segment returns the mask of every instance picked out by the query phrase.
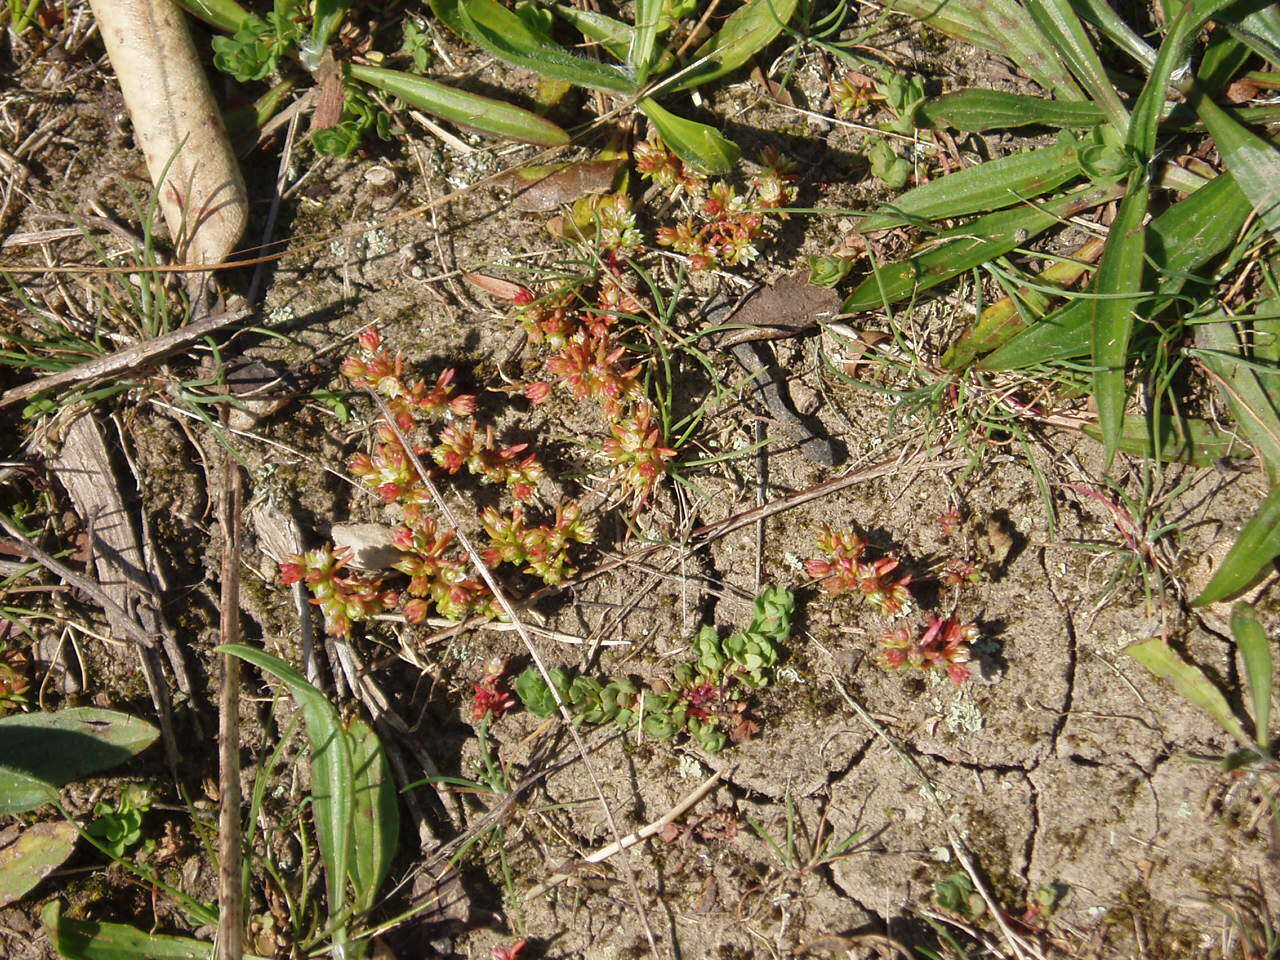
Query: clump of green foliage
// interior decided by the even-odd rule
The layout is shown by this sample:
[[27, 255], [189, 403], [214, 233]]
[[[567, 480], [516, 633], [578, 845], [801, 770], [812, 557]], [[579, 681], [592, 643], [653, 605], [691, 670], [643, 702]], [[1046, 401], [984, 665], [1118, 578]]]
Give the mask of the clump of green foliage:
[[626, 732], [637, 728], [655, 739], [670, 739], [683, 731], [709, 753], [719, 753], [730, 743], [750, 739], [759, 728], [748, 716], [748, 696], [770, 684], [784, 642], [789, 638], [795, 600], [790, 590], [777, 586], [767, 588], [755, 601], [752, 620], [747, 627], [722, 638], [714, 626], [703, 627], [690, 644], [691, 659], [674, 667], [670, 683], [655, 684], [644, 690], [630, 677], [598, 678], [582, 675], [571, 678], [560, 668], [547, 671], [555, 692], [535, 667], [528, 668], [515, 681], [514, 690], [526, 709], [540, 717], [550, 717], [563, 702], [577, 723], [596, 724], [613, 723]]

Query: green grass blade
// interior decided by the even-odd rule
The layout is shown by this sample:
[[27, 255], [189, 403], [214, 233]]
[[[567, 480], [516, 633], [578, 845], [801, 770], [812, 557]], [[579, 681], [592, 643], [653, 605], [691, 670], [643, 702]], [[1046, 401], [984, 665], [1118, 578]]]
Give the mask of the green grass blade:
[[922, 126], [934, 128], [949, 128], [965, 132], [978, 132], [1032, 125], [1085, 128], [1095, 127], [1107, 121], [1106, 113], [1095, 104], [1085, 101], [1056, 101], [1033, 96], [983, 89], [966, 89], [947, 94], [920, 107], [916, 116]]
[[1091, 184], [1034, 207], [1029, 206], [996, 212], [944, 232], [929, 242], [926, 252], [879, 269], [860, 283], [843, 303], [842, 312], [850, 313], [876, 309], [902, 300], [1003, 255], [1067, 217], [1118, 198], [1122, 189], [1118, 184]]
[[1149, 45], [1120, 18], [1106, 0], [1071, 0], [1071, 5], [1076, 12], [1095, 26], [1114, 43], [1132, 57], [1148, 71], [1152, 70], [1156, 57], [1156, 50]]
[[[51, 944], [59, 956], [72, 960], [212, 960], [214, 949], [212, 944], [190, 938], [160, 935], [123, 924], [68, 919], [61, 915], [61, 902], [55, 899], [46, 904], [41, 911], [41, 919]], [[263, 960], [255, 955], [244, 954], [245, 960]]]
[[[1012, 0], [967, 0], [967, 5], [976, 11], [991, 38], [990, 50], [998, 55], [1013, 58], [1025, 73], [1060, 100], [1073, 101], [1085, 100], [1084, 94], [1047, 39], [1039, 29], [1024, 6]], [[933, 5], [938, 5], [936, 0], [928, 0]], [[950, 2], [941, 6], [952, 6]]]
[[967, 168], [908, 191], [858, 223], [856, 229], [862, 232], [872, 232], [906, 224], [963, 216], [981, 211], [991, 211], [1050, 192], [1079, 176], [1078, 145], [1072, 137], [1050, 147], [1022, 152]]
[[[1178, 462], [1201, 467], [1208, 467], [1221, 458], [1240, 456], [1248, 452], [1236, 437], [1217, 429], [1206, 421], [1195, 418], [1176, 418], [1164, 415], [1158, 418], [1158, 434], [1153, 438], [1148, 418], [1126, 414], [1118, 442], [1118, 450], [1146, 459], [1167, 462]], [[1086, 424], [1084, 432], [1095, 439], [1101, 439], [1101, 430]]]
[[1265, 466], [1270, 482], [1280, 482], [1280, 422], [1275, 401], [1262, 377], [1249, 365], [1241, 344], [1230, 322], [1197, 324], [1195, 335], [1197, 346], [1202, 347], [1195, 354], [1208, 370], [1218, 378], [1218, 384], [1240, 429], [1257, 451]]
[[1268, 567], [1280, 554], [1280, 487], [1276, 487], [1268, 496], [1242, 530], [1223, 562], [1200, 595], [1193, 600], [1193, 605], [1203, 605], [1229, 599], [1246, 589], [1268, 572]]
[[1200, 669], [1186, 662], [1161, 638], [1156, 637], [1128, 645], [1124, 650], [1157, 677], [1167, 682], [1188, 702], [1212, 716], [1222, 729], [1244, 746], [1252, 744], [1242, 726], [1232, 712], [1224, 696]]
[[607, 15], [588, 10], [581, 10], [567, 4], [559, 4], [554, 7], [555, 13], [589, 39], [595, 41], [620, 63], [625, 63], [627, 59], [632, 29], [630, 25]]
[[1127, 130], [1129, 115], [1104, 69], [1091, 40], [1067, 0], [1027, 0], [1026, 9], [1049, 44], [1068, 66], [1094, 102], [1104, 111], [1119, 130]]
[[494, 56], [540, 75], [582, 86], [628, 94], [637, 93], [638, 85], [620, 68], [577, 56], [533, 31], [518, 15], [492, 0], [430, 0], [432, 11], [455, 33]]
[[314, 0], [312, 30], [310, 36], [298, 46], [299, 60], [307, 69], [313, 71], [319, 67], [322, 58], [334, 34], [340, 26], [352, 4], [352, 0]]
[[644, 84], [655, 62], [656, 43], [665, 0], [635, 0], [635, 26], [630, 32], [630, 40], [626, 60], [638, 84]]
[[674, 115], [651, 99], [646, 98], [638, 101], [638, 106], [655, 126], [663, 141], [684, 161], [705, 173], [723, 175], [732, 171], [740, 155], [740, 149], [731, 141], [726, 139], [714, 127]]
[[569, 142], [569, 135], [557, 125], [529, 111], [501, 101], [455, 89], [405, 72], [352, 63], [348, 68], [351, 76], [435, 116], [503, 138], [545, 146], [559, 146]]
[[[351, 865], [354, 780], [351, 750], [336, 709], [321, 692], [309, 683], [302, 674], [282, 660], [261, 650], [240, 644], [218, 646], [213, 652], [234, 655], [273, 675], [285, 685], [303, 713], [311, 749], [312, 792], [313, 814], [317, 838], [325, 865], [326, 885], [330, 917], [336, 919], [346, 916], [346, 887]], [[343, 934], [341, 924], [335, 923], [334, 937], [341, 942]]]
[[776, 38], [795, 11], [797, 0], [750, 0], [728, 17], [721, 29], [694, 53], [692, 62], [697, 64], [668, 89], [675, 91], [686, 90], [705, 84], [737, 69]]
[[1280, 10], [1274, 4], [1255, 11], [1235, 23], [1226, 23], [1227, 30], [1242, 43], [1271, 63], [1274, 67], [1280, 67]]
[[1280, 149], [1250, 131], [1206, 96], [1200, 96], [1196, 103], [1196, 111], [1212, 136], [1230, 172], [1242, 191], [1253, 204], [1258, 218], [1274, 236], [1280, 237]]
[[0, 815], [21, 813], [54, 802], [58, 799], [58, 791], [54, 786], [27, 773], [0, 765]]
[[176, 0], [177, 4], [193, 16], [225, 32], [234, 33], [248, 20], [257, 19], [256, 15], [233, 0]]
[[1231, 617], [1231, 629], [1243, 662], [1245, 677], [1249, 689], [1254, 725], [1255, 743], [1265, 755], [1270, 750], [1270, 722], [1273, 663], [1271, 646], [1253, 605], [1245, 602], [1237, 602], [1233, 607]]
[[1133, 313], [1141, 286], [1145, 245], [1143, 222], [1149, 205], [1150, 183], [1146, 169], [1139, 169], [1130, 175], [1125, 195], [1113, 224], [1096, 274], [1093, 290], [1100, 298], [1090, 300], [1092, 329], [1093, 389], [1108, 470], [1118, 449], [1127, 395], [1125, 375], [1134, 320]]
[[353, 852], [351, 864], [351, 881], [354, 892], [354, 905], [358, 912], [368, 912], [376, 901], [377, 894], [388, 874], [399, 843], [400, 813], [396, 787], [386, 754], [376, 733], [363, 720], [355, 719], [348, 725], [347, 732], [352, 757], [354, 778]]
[[[1252, 208], [1230, 176], [1224, 173], [1147, 224], [1147, 253], [1153, 268], [1159, 297], [1140, 307], [1140, 314], [1149, 319], [1183, 289], [1189, 275], [1233, 245]], [[1018, 370], [1054, 360], [1087, 356], [1091, 349], [1091, 301], [1076, 300], [1019, 335], [977, 364], [980, 370]]]

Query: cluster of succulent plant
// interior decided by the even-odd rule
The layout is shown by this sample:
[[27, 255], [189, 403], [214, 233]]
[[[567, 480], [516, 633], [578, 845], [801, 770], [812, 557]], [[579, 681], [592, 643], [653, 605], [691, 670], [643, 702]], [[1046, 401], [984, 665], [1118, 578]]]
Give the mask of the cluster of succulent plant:
[[636, 146], [634, 153], [637, 172], [671, 193], [682, 195], [685, 217], [676, 225], [657, 228], [657, 242], [689, 257], [690, 267], [695, 270], [709, 270], [752, 263], [759, 254], [756, 244], [769, 230], [772, 217], [786, 217], [779, 209], [790, 205], [796, 196], [794, 164], [770, 149], [761, 156], [761, 171], [752, 177], [745, 192], [741, 193], [726, 180], [705, 178], [690, 169], [658, 139], [652, 139]]
[[[512, 564], [550, 584], [559, 583], [577, 571], [570, 561], [571, 545], [591, 543], [595, 533], [576, 502], [559, 505], [550, 524], [530, 524], [525, 506], [533, 502], [544, 469], [526, 444], [500, 446], [492, 426], [476, 423], [474, 396], [456, 392], [455, 372], [447, 369], [433, 382], [407, 378], [404, 357], [390, 354], [375, 329], [362, 331], [357, 352], [342, 361], [341, 371], [355, 387], [373, 390], [385, 397], [395, 423], [422, 465], [434, 464], [440, 473], [452, 475], [465, 470], [483, 482], [504, 486], [517, 502], [507, 514], [490, 506], [479, 519], [490, 540], [483, 552], [489, 565]], [[426, 509], [431, 500], [410, 453], [391, 425], [381, 422], [375, 429], [374, 451], [355, 455], [348, 466], [353, 475], [402, 512], [402, 522], [392, 531], [392, 543], [403, 555], [391, 568], [409, 578], [402, 590], [384, 588], [384, 578], [348, 570], [349, 555], [328, 545], [289, 559], [281, 566], [281, 578], [285, 583], [304, 582], [323, 611], [328, 631], [339, 636], [349, 636], [351, 624], [397, 607], [410, 623], [420, 623], [433, 614], [455, 621], [471, 615], [497, 616], [499, 612], [489, 589], [472, 575], [451, 531], [442, 529]]]
[[[821, 580], [824, 590], [832, 595], [858, 594], [866, 598], [884, 617], [894, 617], [904, 612], [912, 598], [908, 589], [912, 576], [899, 571], [900, 559], [892, 553], [869, 561], [863, 559], [867, 546], [866, 538], [849, 529], [835, 530], [825, 524], [816, 541], [825, 556], [807, 560], [804, 567], [810, 575]], [[919, 631], [907, 626], [886, 628], [881, 637], [880, 663], [887, 668], [898, 669], [906, 667], [944, 672], [957, 685], [969, 678], [970, 644], [979, 636], [977, 627], [950, 617], [943, 619], [930, 613], [928, 625]], [[944, 515], [940, 520], [945, 531], [953, 529], [958, 516]]]
[[[683, 731], [709, 753], [719, 753], [729, 744], [751, 739], [759, 728], [749, 717], [747, 695], [769, 684], [783, 644], [790, 635], [795, 596], [784, 587], [769, 587], [756, 599], [750, 626], [721, 639], [715, 627], [705, 626], [691, 642], [691, 659], [674, 667], [670, 681], [658, 682], [643, 688], [630, 676], [601, 679], [583, 675], [571, 678], [559, 668], [548, 671], [555, 693], [537, 669], [530, 666], [514, 682], [515, 693], [529, 712], [547, 718], [557, 711], [557, 694], [578, 723], [594, 724], [612, 723], [624, 730], [639, 729], [648, 736], [668, 740]], [[477, 711], [481, 687], [477, 686]]]

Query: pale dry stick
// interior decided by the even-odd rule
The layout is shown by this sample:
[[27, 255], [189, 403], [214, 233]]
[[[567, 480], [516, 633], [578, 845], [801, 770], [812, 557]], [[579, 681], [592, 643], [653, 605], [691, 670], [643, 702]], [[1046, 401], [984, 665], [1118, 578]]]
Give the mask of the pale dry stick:
[[[477, 571], [509, 620], [515, 627], [533, 662], [556, 702], [560, 713], [578, 750], [611, 832], [620, 843], [622, 836], [604, 794], [602, 786], [571, 713], [552, 680], [543, 660], [512, 603], [472, 543], [410, 442], [404, 434], [382, 396], [372, 389], [366, 389], [385, 421], [405, 451], [416, 472]], [[655, 937], [641, 898], [634, 871], [629, 861], [624, 859], [623, 864], [629, 888], [652, 954], [656, 960], [660, 958]]]
[[916, 760], [891, 738], [886, 730], [848, 692], [835, 674], [831, 674], [830, 678], [843, 699], [878, 737], [913, 770], [933, 803], [942, 815], [941, 820], [951, 848], [983, 900], [1009, 946], [1019, 960], [1027, 960], [1029, 955], [1044, 960], [1043, 956], [1038, 949], [1014, 932], [1005, 919], [1003, 911], [974, 865], [962, 841], [948, 820], [946, 808], [937, 794], [931, 780]]
[[251, 312], [246, 308], [238, 308], [207, 315], [169, 333], [118, 351], [114, 353], [32, 381], [13, 388], [0, 395], [0, 408], [7, 406], [48, 390], [63, 388], [86, 381], [117, 375], [151, 362], [171, 356], [205, 336], [242, 319]]
[[[600, 863], [658, 833], [667, 825], [680, 818], [711, 792], [727, 774], [734, 772], [731, 768], [727, 771], [716, 772], [661, 817], [638, 830], [582, 858], [581, 863]], [[572, 873], [561, 872], [533, 888], [525, 894], [523, 899], [528, 902], [547, 892], [571, 877]]]
[[[218, 852], [219, 858], [217, 960], [241, 960], [243, 953], [244, 925], [243, 920], [241, 807], [242, 797], [238, 714], [240, 677], [239, 658], [223, 653], [221, 685], [219, 692], [219, 811]], [[239, 617], [242, 487], [241, 472], [231, 452], [226, 450], [223, 462], [220, 519], [224, 541], [221, 562], [220, 643], [227, 646], [240, 640]], [[223, 417], [224, 423], [228, 412], [224, 404]]]
[[131, 638], [144, 648], [153, 649], [157, 646], [155, 638], [142, 629], [128, 612], [106, 594], [98, 583], [72, 570], [29, 540], [5, 518], [0, 517], [0, 527], [34, 560], [69, 584], [87, 595], [106, 610], [115, 614], [124, 630], [129, 633]]
[[[261, 246], [269, 244], [274, 231], [283, 192], [286, 187], [299, 118], [299, 114], [295, 113], [291, 118], [287, 128], [268, 214], [262, 233]], [[267, 264], [258, 264], [255, 268], [246, 299], [247, 304], [251, 305], [257, 302]]]

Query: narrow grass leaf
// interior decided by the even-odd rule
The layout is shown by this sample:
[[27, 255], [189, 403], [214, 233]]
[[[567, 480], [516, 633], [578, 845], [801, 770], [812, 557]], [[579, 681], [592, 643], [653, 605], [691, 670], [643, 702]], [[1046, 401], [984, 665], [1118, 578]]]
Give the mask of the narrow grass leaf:
[[994, 210], [1048, 193], [1079, 176], [1078, 145], [1072, 137], [1050, 147], [1022, 152], [967, 168], [908, 191], [859, 222], [855, 228], [862, 232], [872, 232], [902, 225], [963, 216], [976, 212]]
[[151, 724], [123, 713], [91, 707], [80, 707], [51, 712], [37, 712], [11, 715], [0, 719], [0, 764], [55, 786], [126, 762], [150, 746], [158, 737], [158, 730]]
[[0, 909], [20, 899], [67, 859], [72, 854], [80, 833], [74, 824], [63, 821], [37, 823], [27, 827], [10, 840], [0, 840]]
[[1152, 674], [1168, 683], [1186, 700], [1194, 706], [1208, 713], [1222, 729], [1244, 746], [1252, 744], [1242, 726], [1232, 712], [1224, 696], [1200, 669], [1184, 661], [1162, 638], [1155, 637], [1126, 646], [1125, 652], [1147, 668]]
[[692, 63], [697, 64], [668, 89], [672, 90], [687, 90], [705, 84], [737, 69], [776, 38], [795, 11], [797, 0], [750, 0], [728, 17], [720, 30], [694, 52]]
[[1029, 95], [982, 89], [964, 89], [947, 94], [920, 107], [916, 116], [922, 126], [933, 128], [949, 128], [965, 132], [979, 132], [1033, 125], [1057, 127], [1091, 128], [1106, 122], [1107, 116], [1101, 108], [1089, 101], [1057, 101]]
[[1238, 602], [1233, 607], [1231, 617], [1231, 629], [1243, 662], [1245, 677], [1249, 689], [1254, 725], [1255, 744], [1266, 754], [1270, 749], [1270, 723], [1273, 664], [1271, 646], [1253, 604]]
[[1156, 57], [1156, 50], [1148, 44], [1122, 20], [1106, 0], [1070, 0], [1072, 8], [1082, 17], [1091, 23], [1120, 48], [1132, 57], [1148, 71], [1152, 70]]
[[357, 718], [351, 721], [346, 730], [352, 756], [354, 780], [353, 801], [353, 852], [351, 864], [351, 881], [354, 892], [354, 905], [359, 912], [367, 912], [374, 906], [377, 894], [388, 874], [398, 846], [400, 831], [400, 814], [396, 787], [385, 751], [377, 735], [364, 721]]
[[1280, 9], [1272, 4], [1255, 11], [1235, 22], [1226, 22], [1227, 30], [1235, 37], [1274, 66], [1280, 68]]
[[1280, 554], [1280, 487], [1276, 487], [1265, 499], [1254, 516], [1248, 521], [1220, 566], [1200, 595], [1193, 600], [1193, 606], [1217, 602], [1234, 597], [1257, 581], [1269, 571], [1269, 566]]
[[351, 76], [428, 113], [464, 126], [503, 138], [545, 146], [559, 146], [569, 142], [569, 135], [557, 125], [532, 112], [498, 100], [459, 90], [404, 72], [352, 63], [348, 68]]
[[450, 29], [493, 56], [541, 75], [582, 86], [628, 94], [636, 93], [639, 85], [620, 68], [574, 55], [564, 48], [533, 31], [518, 15], [492, 0], [431, 0], [431, 9]]
[[928, 242], [926, 250], [915, 256], [879, 269], [860, 283], [843, 303], [841, 312], [850, 313], [880, 308], [895, 303], [999, 257], [1066, 218], [1119, 197], [1122, 187], [1117, 184], [1091, 184], [1034, 207], [1023, 206], [990, 214], [944, 232]]
[[559, 4], [554, 7], [555, 13], [589, 39], [597, 42], [620, 63], [627, 62], [632, 26], [608, 15], [589, 10], [579, 9], [567, 4]]
[[1210, 96], [1217, 96], [1239, 71], [1251, 55], [1249, 48], [1225, 31], [1215, 31], [1205, 49], [1196, 74], [1197, 82], [1202, 90]]
[[[1085, 99], [1084, 94], [1047, 39], [1039, 29], [1024, 6], [1012, 0], [967, 0], [966, 6], [971, 8], [983, 24], [991, 41], [987, 48], [998, 55], [1013, 58], [1025, 73], [1060, 100], [1076, 101]], [[952, 3], [937, 4], [935, 0], [927, 0], [931, 6], [951, 7]]]
[[[1229, 174], [1222, 174], [1187, 198], [1177, 203], [1148, 224], [1146, 248], [1158, 297], [1138, 307], [1143, 318], [1155, 317], [1186, 284], [1188, 275], [1232, 247], [1252, 208]], [[1091, 349], [1092, 301], [1077, 299], [1023, 332], [977, 364], [979, 369], [992, 370], [1020, 369], [1056, 360], [1087, 356]]]
[[299, 57], [306, 69], [314, 71], [319, 67], [322, 58], [334, 34], [341, 24], [352, 4], [352, 0], [314, 0], [312, 12], [313, 19], [311, 35], [299, 47]]
[[1201, 95], [1196, 104], [1197, 113], [1214, 139], [1228, 169], [1244, 194], [1249, 198], [1260, 220], [1274, 236], [1280, 237], [1280, 149], [1250, 131], [1207, 97]]
[[722, 136], [718, 130], [711, 126], [677, 116], [647, 97], [636, 104], [653, 123], [662, 139], [680, 158], [704, 173], [723, 175], [732, 171], [740, 155], [740, 150], [737, 145]]
[[[317, 838], [325, 866], [327, 892], [330, 916], [337, 917], [345, 913], [346, 889], [351, 862], [354, 779], [350, 746], [334, 705], [300, 673], [284, 661], [259, 649], [239, 644], [217, 646], [213, 652], [236, 656], [273, 675], [285, 685], [303, 713], [311, 749], [312, 792], [313, 812]], [[341, 939], [341, 927], [335, 930], [335, 937]]]
[[635, 0], [635, 24], [632, 30], [626, 61], [638, 84], [645, 82], [654, 64], [657, 37], [664, 6], [664, 0]]
[[[213, 944], [191, 938], [159, 935], [124, 924], [69, 919], [61, 915], [61, 902], [55, 899], [46, 904], [41, 911], [41, 919], [53, 947], [59, 956], [72, 960], [212, 960], [214, 952]], [[255, 955], [244, 954], [245, 960], [262, 960]]]
[[[1207, 422], [1197, 418], [1175, 418], [1168, 416], [1158, 417], [1158, 433], [1153, 438], [1150, 424], [1144, 416], [1125, 415], [1118, 443], [1118, 450], [1146, 459], [1167, 462], [1178, 462], [1205, 468], [1224, 457], [1238, 457], [1249, 452], [1234, 435], [1219, 430]], [[1101, 430], [1091, 425], [1085, 425], [1084, 432], [1095, 439], [1101, 439]]]
[[1280, 421], [1275, 400], [1262, 379], [1247, 361], [1240, 341], [1229, 322], [1198, 324], [1195, 331], [1196, 345], [1201, 348], [1195, 355], [1215, 377], [1236, 422], [1262, 459], [1271, 483], [1280, 482]]
[[1090, 38], [1067, 0], [1027, 0], [1026, 9], [1049, 44], [1067, 65], [1095, 103], [1102, 108], [1119, 130], [1128, 130], [1129, 115], [1106, 73]]

